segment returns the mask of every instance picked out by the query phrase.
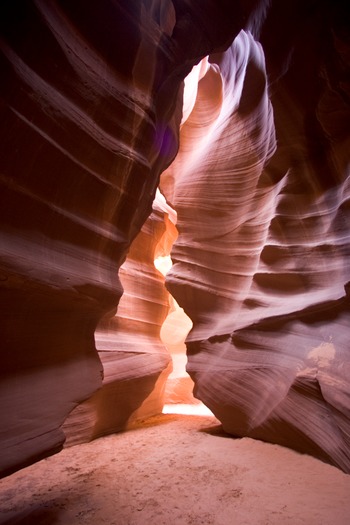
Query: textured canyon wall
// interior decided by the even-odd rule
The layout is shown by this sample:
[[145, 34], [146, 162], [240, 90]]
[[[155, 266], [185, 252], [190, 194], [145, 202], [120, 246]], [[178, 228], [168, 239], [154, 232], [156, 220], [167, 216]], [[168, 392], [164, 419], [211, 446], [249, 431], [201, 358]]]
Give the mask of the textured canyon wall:
[[177, 212], [179, 236], [172, 251], [173, 266], [167, 277], [168, 288], [195, 324], [187, 339], [188, 370], [195, 382], [195, 393], [222, 422], [225, 431], [238, 436], [249, 436], [289, 446], [315, 455], [350, 472], [350, 319], [349, 302], [350, 260], [350, 150], [349, 19], [338, 3], [316, 2], [282, 2], [275, 1], [240, 33], [226, 52], [210, 56], [206, 74], [191, 91], [193, 109], [182, 125], [179, 155], [162, 177], [161, 188]]
[[165, 383], [172, 367], [170, 354], [160, 338], [160, 331], [169, 311], [169, 294], [164, 285], [164, 276], [154, 267], [154, 259], [169, 252], [176, 234], [174, 223], [176, 218], [162, 196], [157, 192], [152, 213], [131, 245], [126, 260], [119, 270], [119, 275], [123, 288], [123, 294], [119, 302], [115, 315], [108, 314], [100, 321], [95, 332], [96, 347], [103, 367], [104, 375], [101, 388], [85, 402], [77, 406], [64, 423], [63, 430], [67, 437], [65, 446], [88, 441], [98, 437], [125, 429], [135, 419], [161, 413], [163, 406]]
[[[116, 360], [117, 371], [111, 371], [112, 356], [102, 345], [104, 368], [96, 351], [94, 332], [101, 319], [106, 328], [106, 314], [113, 316], [122, 292], [117, 270], [125, 259], [129, 246], [150, 214], [161, 171], [169, 165], [177, 151], [182, 102], [182, 82], [194, 63], [210, 52], [227, 47], [246, 19], [239, 2], [175, 0], [96, 0], [92, 1], [4, 0], [0, 5], [1, 129], [0, 211], [1, 359], [0, 404], [1, 420], [0, 442], [1, 454], [0, 472], [4, 474], [60, 449], [66, 437], [61, 427], [67, 417], [83, 400], [91, 398], [101, 386], [103, 374], [108, 384], [123, 371], [124, 364]], [[101, 434], [128, 418], [152, 387], [150, 379], [136, 400], [116, 403], [116, 410], [123, 413], [106, 421], [104, 411], [96, 427], [87, 431], [88, 435]], [[144, 355], [145, 376], [153, 380], [167, 367], [167, 359], [156, 353], [149, 352], [149, 361], [159, 360], [152, 372]], [[96, 416], [93, 407], [87, 416], [89, 426]], [[125, 329], [119, 347], [123, 351]]]
[[[167, 286], [194, 323], [187, 344], [190, 373], [195, 382], [195, 392], [222, 421], [226, 432], [265, 439], [311, 453], [350, 471], [349, 306], [349, 61], [349, 20], [337, 1], [131, 0], [3, 0], [0, 7], [1, 84], [0, 255], [1, 342], [0, 415], [1, 474], [5, 474], [61, 449], [67, 434], [70, 444], [123, 428], [137, 414], [159, 410], [170, 361], [158, 336], [168, 305], [161, 278], [151, 263], [161, 248], [171, 212], [166, 205], [152, 207], [161, 172], [169, 166], [177, 153], [181, 123], [180, 153], [162, 178], [161, 188], [178, 215], [179, 236], [173, 251], [173, 266]], [[187, 82], [183, 101], [183, 81], [195, 63], [207, 56]], [[115, 316], [124, 284], [125, 294]]]

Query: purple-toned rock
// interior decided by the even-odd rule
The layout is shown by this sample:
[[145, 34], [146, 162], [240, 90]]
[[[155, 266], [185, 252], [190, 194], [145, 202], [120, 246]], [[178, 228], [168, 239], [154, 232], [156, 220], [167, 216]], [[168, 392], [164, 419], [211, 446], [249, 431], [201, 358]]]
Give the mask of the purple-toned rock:
[[[239, 2], [171, 0], [138, 1], [122, 0], [67, 1], [63, 0], [4, 0], [0, 6], [1, 130], [0, 208], [1, 360], [0, 406], [1, 422], [1, 471], [3, 475], [60, 449], [65, 439], [61, 427], [67, 416], [83, 401], [93, 396], [102, 385], [103, 365], [107, 383], [119, 374], [111, 370], [110, 354], [102, 366], [95, 347], [94, 332], [101, 319], [116, 308], [123, 291], [117, 272], [125, 258], [130, 245], [151, 212], [160, 173], [171, 163], [177, 151], [179, 126], [181, 118], [183, 80], [196, 62], [212, 51], [225, 48], [240, 29], [245, 18]], [[142, 395], [148, 396], [156, 375], [166, 368], [168, 360], [156, 345], [154, 353], [148, 353], [153, 365], [144, 359], [146, 385], [136, 404], [142, 403]], [[118, 421], [127, 420], [136, 408], [126, 398]], [[105, 433], [109, 425], [102, 414], [95, 434]], [[133, 368], [131, 356], [128, 363], [118, 363], [119, 369]]]
[[280, 7], [274, 1], [261, 18], [240, 33], [226, 52], [210, 56], [207, 72], [192, 92], [194, 108], [182, 125], [179, 154], [170, 168], [163, 174], [161, 188], [178, 215], [179, 236], [172, 251], [173, 267], [167, 277], [167, 287], [194, 323], [187, 340], [189, 372], [196, 384], [195, 393], [221, 420], [226, 431], [236, 436], [249, 436], [285, 445], [315, 455], [349, 472], [350, 468], [350, 357], [349, 264], [350, 226], [350, 139], [349, 135], [350, 89], [347, 74], [350, 60], [349, 27], [338, 6], [298, 5], [290, 1]]

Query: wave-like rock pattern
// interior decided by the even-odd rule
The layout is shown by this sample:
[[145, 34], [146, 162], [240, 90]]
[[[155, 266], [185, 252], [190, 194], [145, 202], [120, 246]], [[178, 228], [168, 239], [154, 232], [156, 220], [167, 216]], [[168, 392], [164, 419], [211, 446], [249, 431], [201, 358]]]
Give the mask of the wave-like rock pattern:
[[[150, 391], [163, 380], [169, 360], [159, 343], [158, 333], [165, 306], [158, 280], [152, 272], [140, 287], [139, 302], [120, 304], [119, 318], [111, 317], [123, 292], [118, 273], [132, 243], [151, 212], [160, 174], [176, 155], [181, 122], [181, 147], [177, 160], [163, 178], [162, 187], [179, 214], [179, 238], [173, 254], [174, 264], [168, 286], [195, 323], [188, 340], [189, 370], [196, 383], [196, 394], [215, 412], [228, 432], [261, 438], [314, 453], [349, 472], [349, 232], [349, 14], [336, 2], [201, 0], [74, 0], [4, 0], [0, 6], [1, 128], [0, 210], [1, 362], [0, 405], [1, 475], [61, 449], [67, 432], [75, 442], [122, 428], [144, 402], [159, 406], [159, 395]], [[125, 287], [134, 296], [139, 255], [132, 250], [123, 272]], [[182, 82], [195, 63], [208, 54], [187, 83], [184, 111], [182, 115]], [[147, 224], [147, 255], [154, 254]], [[147, 281], [157, 283], [153, 298]], [[132, 326], [142, 333], [137, 344]], [[150, 312], [155, 318], [147, 331]]]
[[162, 177], [162, 189], [177, 212], [179, 236], [172, 253], [173, 267], [167, 277], [167, 287], [194, 322], [187, 340], [189, 372], [196, 384], [195, 393], [221, 420], [226, 431], [237, 436], [249, 436], [289, 446], [331, 462], [346, 471], [350, 471], [350, 413], [349, 294], [350, 266], [349, 256], [350, 194], [349, 85], [346, 72], [349, 67], [349, 49], [345, 22], [338, 6], [298, 5], [288, 2], [279, 8], [276, 1], [265, 13], [266, 18], [240, 33], [226, 52], [209, 58], [210, 66], [194, 92], [193, 111], [182, 125], [179, 155]]
[[131, 245], [126, 260], [120, 269], [119, 274], [124, 291], [119, 303], [116, 315], [107, 314], [100, 322], [95, 332], [95, 342], [104, 372], [102, 387], [84, 403], [80, 404], [65, 421], [63, 428], [66, 438], [65, 446], [88, 441], [104, 435], [123, 430], [136, 418], [142, 418], [162, 412], [165, 382], [172, 368], [170, 355], [160, 338], [160, 331], [169, 310], [169, 294], [164, 285], [164, 277], [154, 266], [154, 259], [169, 251], [174, 239], [175, 231], [173, 212], [166, 204], [164, 199], [158, 191], [152, 213]]
[[122, 292], [118, 271], [133, 240], [150, 214], [161, 171], [169, 165], [177, 152], [182, 103], [182, 82], [195, 62], [210, 52], [227, 47], [246, 19], [239, 1], [213, 0], [204, 3], [192, 0], [94, 0], [89, 2], [58, 0], [4, 0], [0, 5], [1, 130], [0, 181], [1, 263], [1, 460], [0, 471], [4, 474], [60, 449], [64, 440], [62, 424], [67, 416], [79, 403], [93, 395], [102, 384], [102, 367], [95, 348], [94, 331], [101, 318], [116, 307]]

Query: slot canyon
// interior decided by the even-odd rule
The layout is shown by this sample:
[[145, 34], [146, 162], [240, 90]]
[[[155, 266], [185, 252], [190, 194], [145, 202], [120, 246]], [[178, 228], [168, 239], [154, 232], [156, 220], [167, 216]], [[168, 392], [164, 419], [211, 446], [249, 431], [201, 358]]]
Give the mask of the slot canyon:
[[[350, 8], [338, 0], [36, 0], [2, 0], [0, 8], [1, 46], [0, 296], [1, 300], [0, 473], [4, 483], [47, 458], [58, 460], [77, 446], [93, 446], [119, 432], [131, 436], [140, 421], [159, 417], [165, 404], [186, 403], [206, 407], [221, 429], [223, 443], [247, 439], [257, 447], [270, 444], [336, 471], [350, 490], [350, 164]], [[163, 523], [227, 523], [203, 519]], [[330, 523], [317, 521], [284, 521], [288, 523]], [[271, 523], [257, 520], [236, 523]]]

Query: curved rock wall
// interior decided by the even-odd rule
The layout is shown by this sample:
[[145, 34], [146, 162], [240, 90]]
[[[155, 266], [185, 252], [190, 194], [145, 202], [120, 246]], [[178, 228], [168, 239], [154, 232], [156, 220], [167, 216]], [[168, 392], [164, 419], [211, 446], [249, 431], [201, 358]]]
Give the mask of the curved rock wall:
[[[72, 410], [101, 387], [103, 370], [95, 348], [94, 331], [101, 318], [115, 309], [122, 293], [118, 272], [130, 245], [151, 212], [160, 172], [170, 164], [177, 151], [182, 102], [182, 82], [196, 61], [213, 50], [226, 48], [246, 19], [238, 1], [140, 0], [74, 0], [3, 0], [0, 7], [1, 128], [0, 211], [1, 233], [1, 386], [0, 399], [1, 421], [1, 473], [5, 474], [60, 449], [64, 440], [61, 425]], [[161, 355], [157, 370], [167, 365]]]
[[173, 266], [167, 277], [167, 287], [194, 322], [187, 340], [189, 372], [196, 384], [195, 393], [221, 420], [226, 431], [237, 436], [249, 436], [286, 445], [329, 461], [346, 471], [350, 472], [350, 383], [349, 241], [350, 209], [349, 70], [348, 19], [339, 4], [286, 2], [272, 2], [270, 8], [240, 33], [226, 52], [209, 58], [210, 66], [194, 93], [193, 110], [181, 129], [179, 154], [170, 168], [163, 174], [161, 188], [177, 212], [179, 236], [172, 252]]
[[[1, 361], [0, 406], [2, 427], [0, 437], [2, 475], [61, 449], [67, 432], [72, 443], [122, 428], [139, 410], [158, 410], [169, 360], [159, 342], [159, 327], [167, 307], [159, 275], [150, 270], [157, 236], [164, 226], [158, 209], [136, 241], [126, 262], [126, 254], [151, 212], [160, 174], [176, 156], [181, 122], [181, 148], [174, 164], [163, 174], [162, 189], [178, 214], [179, 237], [173, 252], [174, 267], [168, 278], [169, 289], [194, 322], [188, 341], [189, 370], [196, 384], [196, 393], [222, 421], [226, 432], [274, 441], [316, 455], [350, 471], [349, 335], [349, 38], [349, 15], [338, 1], [178, 0], [74, 0], [3, 0], [0, 7], [1, 127], [0, 211]], [[194, 64], [209, 55], [194, 73], [182, 116], [182, 83]], [[117, 318], [113, 316], [123, 291], [117, 270], [125, 262], [121, 275], [126, 293]], [[144, 257], [142, 284], [134, 286]], [[140, 246], [148, 246], [145, 255], [139, 253]], [[156, 283], [154, 292], [146, 282]]]
[[63, 428], [66, 437], [66, 446], [91, 440], [101, 436], [125, 429], [135, 418], [147, 416], [162, 412], [165, 382], [171, 370], [171, 358], [160, 338], [160, 331], [169, 309], [169, 294], [165, 288], [163, 275], [155, 269], [154, 260], [173, 240], [174, 225], [171, 219], [172, 210], [167, 206], [161, 195], [157, 193], [152, 213], [131, 245], [126, 260], [120, 269], [119, 274], [124, 291], [115, 315], [107, 314], [100, 322], [95, 332], [95, 341], [99, 357], [103, 366], [104, 375], [101, 389], [74, 410], [64, 423]]

